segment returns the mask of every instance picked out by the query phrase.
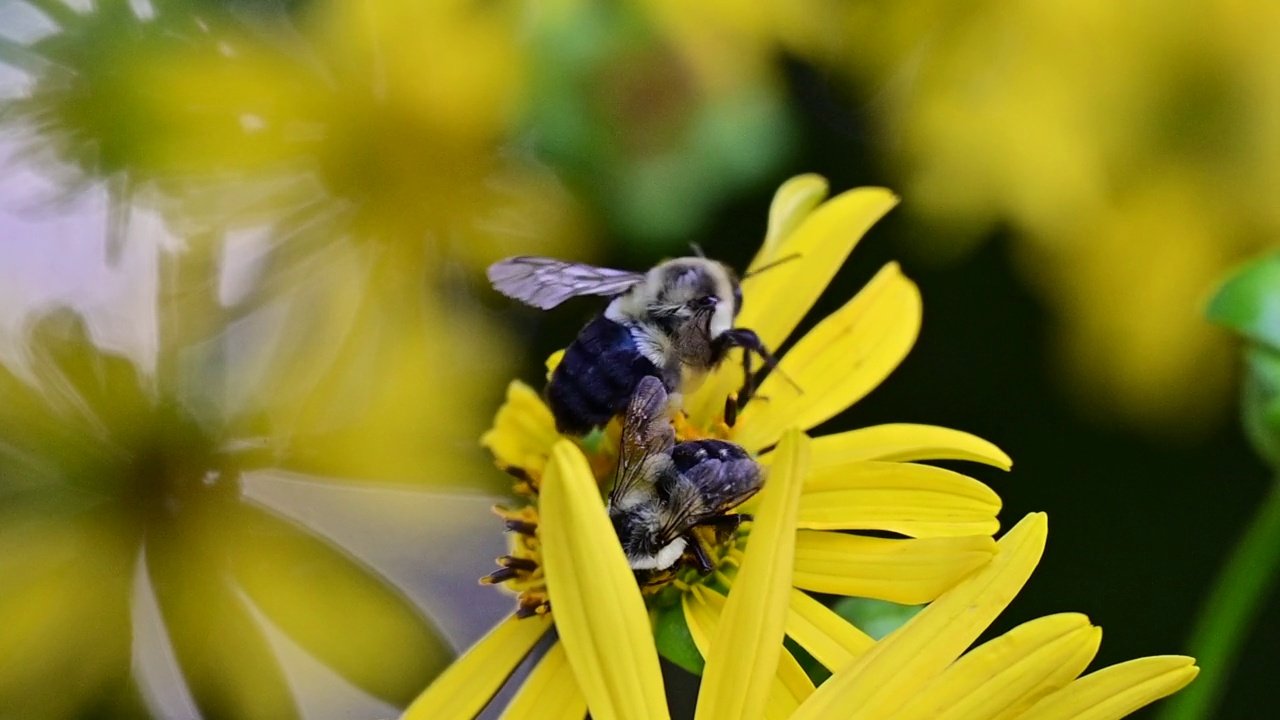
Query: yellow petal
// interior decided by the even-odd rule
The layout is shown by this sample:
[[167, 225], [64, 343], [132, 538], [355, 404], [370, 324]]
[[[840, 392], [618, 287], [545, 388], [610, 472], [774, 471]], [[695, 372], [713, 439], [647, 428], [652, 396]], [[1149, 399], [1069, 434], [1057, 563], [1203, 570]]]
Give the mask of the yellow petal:
[[874, 645], [873, 639], [824, 605], [800, 590], [793, 588], [791, 592], [789, 613], [786, 626], [786, 634], [825, 667], [833, 671], [840, 669]]
[[1137, 659], [1106, 668], [1076, 680], [1061, 690], [1041, 700], [1020, 718], [1027, 720], [1111, 720], [1123, 717], [1148, 704], [1173, 693], [1189, 684], [1199, 672], [1193, 658], [1181, 656], [1156, 656]]
[[[765, 703], [764, 714], [767, 719], [788, 718], [796, 708], [813, 690], [813, 685], [793, 657], [784, 648], [780, 657], [776, 673], [770, 680], [768, 695]], [[696, 586], [682, 596], [682, 604], [687, 624], [696, 647], [705, 658], [710, 654], [711, 639], [726, 602], [725, 597], [703, 586]]]
[[703, 720], [757, 719], [761, 717], [770, 686], [768, 680], [777, 674], [788, 607], [795, 544], [795, 519], [808, 463], [808, 438], [795, 429], [784, 435], [764, 489], [739, 570], [733, 581], [722, 615], [713, 635], [699, 696], [696, 718]]
[[915, 539], [884, 539], [829, 532], [801, 530], [797, 532], [794, 586], [811, 591], [850, 596], [876, 598], [901, 604], [914, 605], [932, 601], [963, 578], [989, 562], [996, 551], [996, 543], [987, 535]]
[[1101, 640], [1101, 629], [1091, 625], [1083, 614], [1066, 613], [1040, 618], [1026, 623], [968, 652], [894, 715], [895, 720], [968, 720], [975, 717], [990, 720], [1012, 720], [1043, 697], [1065, 686], [1082, 673], [1095, 656]]
[[523, 684], [502, 716], [503, 720], [564, 720], [570, 718], [585, 718], [587, 706], [570, 667], [562, 644], [557, 642], [538, 663]]
[[816, 174], [804, 174], [788, 179], [776, 191], [770, 206], [767, 231], [763, 244], [748, 269], [747, 274], [779, 258], [779, 250], [783, 243], [809, 214], [827, 197], [829, 185], [825, 178]]
[[700, 654], [705, 658], [709, 655], [712, 634], [722, 612], [725, 599], [722, 595], [704, 586], [694, 585], [690, 592], [682, 594], [682, 606], [691, 637]]
[[[744, 307], [735, 325], [754, 330], [768, 348], [777, 349], [808, 311], [866, 231], [896, 204], [899, 198], [884, 188], [859, 188], [841, 194], [821, 205], [807, 215], [795, 230], [766, 245], [753, 267], [795, 253], [798, 258], [743, 281]], [[735, 352], [685, 403], [685, 409], [695, 425], [706, 426], [723, 408], [725, 398], [741, 386], [742, 376], [739, 353]], [[794, 189], [797, 198], [780, 200], [781, 204], [810, 202], [817, 187], [805, 187], [802, 179]], [[778, 221], [780, 234], [788, 222]]]
[[499, 465], [519, 467], [539, 473], [544, 467], [553, 446], [560, 438], [555, 428], [553, 416], [539, 395], [530, 386], [515, 380], [509, 385], [505, 402], [498, 411], [492, 428], [482, 435], [480, 443], [491, 451]]
[[550, 619], [544, 616], [525, 619], [509, 618], [498, 625], [456, 661], [412, 703], [403, 716], [403, 720], [469, 720], [479, 713], [550, 626]]
[[547, 586], [557, 631], [592, 716], [600, 720], [640, 718], [667, 718], [665, 694], [648, 617], [636, 580], [617, 541], [588, 462], [573, 442], [563, 440], [554, 445], [542, 486], [540, 534]]
[[788, 720], [799, 706], [814, 690], [814, 685], [796, 659], [784, 647], [779, 656], [779, 661], [771, 684], [762, 715], [767, 720]]
[[546, 375], [545, 376], [547, 381], [550, 381], [551, 377], [563, 358], [565, 351], [566, 350], [562, 349], [556, 351], [549, 355], [545, 362]]
[[983, 568], [943, 595], [874, 647], [837, 672], [810, 696], [797, 712], [792, 720], [813, 720], [817, 718], [888, 718], [958, 657], [1009, 603], [1025, 583], [1041, 557], [1047, 532], [1047, 522], [1044, 514], [1030, 514], [1016, 525], [999, 542], [999, 553]]
[[993, 444], [969, 433], [942, 427], [916, 424], [883, 424], [815, 438], [812, 447], [811, 467], [815, 470], [854, 462], [871, 460], [905, 462], [932, 460], [959, 460], [984, 463], [1007, 471], [1012, 467], [1012, 459]]
[[932, 466], [893, 462], [857, 462], [811, 471], [806, 481], [797, 526], [809, 529], [878, 529], [915, 537], [992, 535], [1000, 528], [996, 516], [1002, 506], [999, 496], [984, 484], [961, 474]]
[[[839, 310], [821, 322], [780, 360], [781, 372], [770, 373], [759, 389], [760, 398], [746, 407], [739, 419], [734, 440], [753, 452], [774, 444], [784, 428], [793, 426], [806, 430], [844, 410], [879, 385], [909, 352], [918, 334], [922, 309], [920, 296], [915, 284], [902, 275], [895, 262], [881, 270], [863, 290]], [[799, 390], [783, 377], [799, 385]]]

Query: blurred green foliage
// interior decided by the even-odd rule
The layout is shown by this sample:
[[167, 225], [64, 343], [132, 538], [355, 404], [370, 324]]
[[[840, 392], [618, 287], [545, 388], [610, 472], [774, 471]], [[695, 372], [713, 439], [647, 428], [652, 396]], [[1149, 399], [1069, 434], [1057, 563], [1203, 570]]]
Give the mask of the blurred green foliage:
[[1231, 277], [1213, 297], [1206, 311], [1207, 317], [1213, 322], [1238, 332], [1246, 341], [1244, 390], [1241, 396], [1243, 425], [1258, 453], [1274, 467], [1280, 468], [1280, 255], [1273, 255], [1251, 263]]

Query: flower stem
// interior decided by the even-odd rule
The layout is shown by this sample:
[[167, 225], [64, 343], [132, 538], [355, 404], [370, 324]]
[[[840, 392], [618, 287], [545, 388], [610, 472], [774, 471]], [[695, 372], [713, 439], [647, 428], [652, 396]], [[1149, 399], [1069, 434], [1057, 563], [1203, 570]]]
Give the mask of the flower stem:
[[1196, 681], [1183, 691], [1167, 701], [1160, 716], [1161, 720], [1200, 720], [1210, 718], [1220, 700], [1243, 641], [1276, 580], [1276, 572], [1280, 565], [1280, 481], [1275, 481], [1269, 494], [1253, 519], [1214, 586], [1191, 638], [1189, 651], [1202, 669]]

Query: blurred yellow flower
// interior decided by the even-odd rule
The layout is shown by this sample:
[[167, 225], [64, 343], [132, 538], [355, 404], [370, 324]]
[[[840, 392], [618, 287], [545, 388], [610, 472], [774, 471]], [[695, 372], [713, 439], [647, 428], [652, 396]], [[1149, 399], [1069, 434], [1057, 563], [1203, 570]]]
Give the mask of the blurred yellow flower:
[[1257, 1], [1220, 4], [987, 2], [962, 4], [937, 1], [924, 3], [861, 2], [849, 6], [837, 23], [845, 30], [845, 49], [827, 60], [842, 65], [876, 96], [881, 152], [916, 200], [911, 207], [940, 231], [918, 233], [932, 256], [951, 256], [1003, 224], [1012, 229], [1018, 268], [1049, 302], [1059, 331], [1061, 365], [1073, 399], [1102, 421], [1126, 420], [1161, 431], [1195, 430], [1218, 418], [1229, 397], [1230, 356], [1225, 341], [1201, 321], [1199, 309], [1211, 287], [1229, 266], [1274, 244], [1280, 221], [1274, 197], [1280, 185], [1280, 89], [1266, 70], [1280, 60], [1273, 39], [1280, 26], [1275, 4]]
[[[958, 431], [919, 425], [881, 425], [809, 441], [794, 429], [813, 427], [849, 406], [879, 384], [906, 354], [918, 333], [921, 307], [915, 286], [890, 265], [846, 306], [822, 322], [785, 355], [760, 392], [769, 399], [748, 404], [732, 428], [719, 413], [742, 380], [741, 368], [729, 360], [692, 396], [676, 426], [678, 440], [715, 434], [760, 454], [791, 432], [793, 439], [760, 456], [771, 472], [755, 520], [725, 539], [710, 531], [701, 538], [710, 546], [715, 572], [705, 578], [691, 568], [661, 572], [645, 579], [643, 597], [627, 622], [649, 630], [642, 610], [673, 610], [705, 657], [710, 619], [719, 614], [724, 592], [755, 576], [743, 559], [742, 546], [754, 547], [758, 530], [787, 562], [769, 566], [787, 580], [787, 611], [760, 630], [764, 645], [773, 645], [775, 680], [760, 686], [772, 707], [793, 708], [814, 688], [796, 660], [780, 645], [784, 631], [821, 663], [834, 670], [868, 649], [874, 641], [801, 590], [919, 604], [931, 600], [992, 559], [1000, 500], [987, 486], [960, 474], [911, 461], [959, 458], [1009, 468], [1009, 458], [992, 444]], [[516, 490], [532, 504], [513, 510], [500, 510], [511, 533], [511, 552], [487, 581], [506, 584], [519, 594], [517, 617], [538, 617], [535, 631], [510, 620], [478, 645], [409, 709], [410, 718], [465, 717], [484, 706], [507, 674], [491, 667], [514, 667], [543, 633], [550, 609], [569, 662], [556, 651], [541, 662], [537, 677], [558, 673], [557, 685], [571, 682], [570, 667], [593, 709], [628, 672], [629, 656], [608, 658], [584, 606], [603, 597], [641, 597], [634, 574], [575, 571], [585, 554], [600, 555], [589, 567], [609, 567], [617, 544], [586, 540], [553, 519], [565, 512], [548, 505], [561, 495], [555, 480], [573, 488], [577, 521], [611, 537], [614, 531], [606, 516], [595, 510], [616, 466], [617, 423], [595, 444], [570, 444], [557, 434], [551, 413], [533, 390], [517, 381], [483, 441], [499, 465], [518, 479]], [[776, 348], [802, 318], [858, 240], [897, 200], [884, 189], [856, 189], [823, 203], [827, 183], [817, 176], [800, 176], [780, 188], [771, 211], [769, 234], [753, 268], [794, 253], [799, 259], [747, 280], [741, 323]], [[770, 503], [792, 506], [800, 521], [782, 536], [772, 523], [781, 510]], [[839, 530], [877, 530], [906, 536], [900, 539], [851, 535]], [[600, 685], [580, 674], [586, 665], [605, 667]], [[784, 373], [806, 390], [803, 394], [776, 381]]]
[[[468, 0], [317, 2], [292, 11], [268, 6], [237, 14], [231, 6], [175, 0], [158, 0], [144, 16], [128, 3], [99, 3], [87, 11], [51, 14], [57, 30], [0, 56], [25, 69], [32, 83], [25, 95], [8, 100], [9, 122], [27, 130], [31, 154], [55, 157], [87, 178], [114, 178], [126, 199], [145, 186], [163, 190], [153, 197], [179, 234], [267, 225], [289, 253], [345, 237], [383, 242], [402, 249], [388, 261], [438, 266], [445, 258], [481, 267], [517, 247], [563, 253], [578, 236], [577, 209], [551, 174], [513, 147], [524, 107], [527, 58], [519, 5]], [[51, 3], [26, 1], [46, 13]]]
[[[6, 629], [0, 636], [0, 706], [20, 717], [55, 718], [142, 713], [140, 692], [134, 687], [139, 610], [154, 601], [187, 691], [203, 715], [294, 718], [300, 712], [264, 622], [358, 687], [385, 702], [401, 705], [448, 662], [450, 650], [438, 632], [400, 592], [334, 544], [244, 495], [245, 476], [267, 467], [288, 467], [279, 457], [283, 438], [255, 436], [252, 418], [230, 407], [225, 414], [206, 402], [221, 379], [206, 366], [186, 385], [165, 380], [166, 357], [159, 362], [161, 377], [142, 372], [131, 360], [96, 347], [79, 315], [63, 309], [35, 321], [22, 357], [0, 368], [0, 470], [0, 616]], [[287, 368], [276, 365], [249, 396], [261, 398]], [[200, 349], [187, 347], [189, 360]]]

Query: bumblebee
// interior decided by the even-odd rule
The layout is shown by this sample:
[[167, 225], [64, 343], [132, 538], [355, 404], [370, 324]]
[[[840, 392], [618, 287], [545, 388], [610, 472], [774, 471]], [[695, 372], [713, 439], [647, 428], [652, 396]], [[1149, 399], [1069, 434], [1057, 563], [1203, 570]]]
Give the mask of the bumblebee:
[[546, 397], [560, 433], [582, 436], [602, 426], [626, 409], [641, 379], [657, 377], [668, 395], [691, 392], [726, 356], [730, 348], [742, 347], [746, 385], [726, 410], [729, 416], [748, 400], [752, 387], [752, 352], [763, 359], [765, 367], [776, 367], [776, 360], [753, 330], [733, 327], [743, 301], [741, 283], [731, 267], [703, 257], [686, 257], [668, 260], [643, 273], [604, 268], [541, 257], [521, 256], [498, 261], [487, 270], [492, 286], [504, 295], [541, 309], [550, 309], [572, 297], [590, 295], [612, 298], [603, 313], [590, 321], [565, 351], [547, 386]]
[[709, 439], [676, 443], [668, 411], [670, 399], [662, 381], [653, 375], [640, 379], [624, 414], [617, 475], [608, 499], [608, 513], [631, 568], [638, 571], [661, 571], [670, 568], [688, 552], [703, 573], [713, 570], [712, 560], [692, 531], [701, 525], [733, 529], [748, 516], [727, 512], [756, 494], [764, 484], [764, 470], [743, 448], [730, 442]]

